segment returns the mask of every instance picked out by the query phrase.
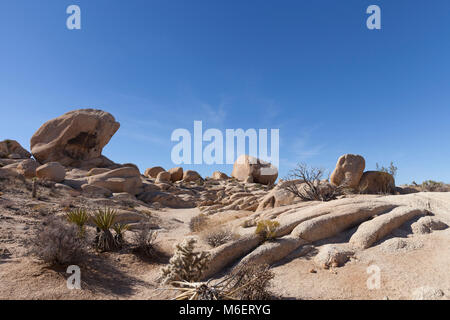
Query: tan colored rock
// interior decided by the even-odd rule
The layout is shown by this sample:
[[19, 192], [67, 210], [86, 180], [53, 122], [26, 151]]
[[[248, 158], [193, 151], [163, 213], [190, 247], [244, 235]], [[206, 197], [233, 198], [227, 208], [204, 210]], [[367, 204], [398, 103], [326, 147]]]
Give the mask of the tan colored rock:
[[274, 208], [282, 206], [287, 205], [293, 204], [297, 199], [295, 195], [287, 190], [283, 188], [283, 184], [287, 182], [283, 181], [274, 188], [260, 201], [258, 206], [256, 212], [262, 211], [270, 208]]
[[359, 155], [347, 154], [340, 157], [337, 162], [336, 167], [331, 176], [330, 181], [333, 185], [338, 186], [344, 186], [352, 188], [357, 188], [365, 168], [365, 159]]
[[107, 172], [111, 171], [111, 169], [105, 168], [92, 168], [87, 174], [87, 176], [92, 176]]
[[203, 180], [201, 176], [196, 171], [192, 170], [188, 170], [184, 172], [183, 177], [183, 181], [186, 182], [193, 182], [201, 180]]
[[16, 141], [7, 139], [8, 140], [1, 141], [0, 144], [0, 158], [22, 159], [30, 158], [31, 154], [26, 150]]
[[[271, 164], [254, 157], [247, 155], [240, 155], [234, 164], [233, 169], [231, 176], [235, 178], [240, 181], [245, 181], [268, 185], [275, 183], [278, 176], [278, 169]], [[252, 179], [248, 180], [250, 176]]]
[[332, 267], [340, 267], [344, 265], [355, 253], [347, 244], [329, 244], [322, 246], [319, 250], [318, 254], [314, 258], [315, 264], [325, 269]]
[[394, 177], [390, 174], [385, 172], [377, 171], [366, 171], [362, 176], [359, 185], [359, 191], [364, 194], [392, 194], [396, 191]]
[[229, 179], [228, 175], [227, 175], [224, 173], [219, 171], [215, 171], [215, 173], [214, 171], [211, 178], [214, 180], [225, 180]]
[[368, 248], [378, 241], [389, 235], [394, 230], [401, 226], [401, 225], [417, 216], [425, 214], [424, 210], [404, 206], [400, 206], [387, 213], [378, 216], [373, 219], [363, 223], [359, 226], [356, 232], [352, 236], [349, 242], [356, 247], [364, 249]]
[[181, 181], [183, 178], [183, 168], [181, 167], [175, 167], [177, 168], [173, 168], [168, 171], [171, 175], [171, 181], [174, 182]]
[[22, 175], [27, 178], [32, 178], [36, 176], [36, 169], [40, 166], [35, 160], [31, 159], [26, 159], [19, 163], [16, 169], [18, 173]]
[[164, 171], [160, 172], [159, 172], [156, 178], [156, 183], [163, 183], [170, 182], [171, 176], [172, 175], [168, 172]]
[[155, 191], [157, 192], [145, 192], [139, 195], [138, 198], [140, 200], [150, 204], [153, 204], [157, 202], [163, 206], [173, 208], [191, 208], [195, 206], [194, 202], [184, 200], [178, 196], [174, 195], [170, 193]]
[[37, 160], [42, 163], [57, 161], [66, 166], [80, 167], [86, 162], [90, 161], [93, 167], [102, 167], [95, 162], [103, 163], [106, 160], [101, 155], [103, 147], [108, 143], [115, 132], [119, 129], [120, 125], [111, 114], [100, 110], [88, 109], [82, 109], [69, 112], [57, 118], [50, 120], [43, 124], [33, 136], [30, 143], [32, 153]]
[[146, 169], [144, 173], [144, 176], [151, 178], [157, 178], [158, 174], [161, 172], [165, 172], [165, 169], [161, 167], [157, 166], [158, 167], [154, 167]]
[[112, 196], [112, 192], [108, 189], [99, 186], [86, 184], [82, 184], [81, 188], [83, 192], [87, 197], [94, 198], [108, 198]]
[[414, 234], [427, 234], [433, 232], [431, 231], [439, 230], [443, 230], [448, 228], [448, 225], [435, 217], [427, 216], [421, 218], [417, 221], [412, 224], [411, 223], [411, 228]]
[[135, 168], [131, 167], [125, 167], [116, 169], [100, 174], [94, 176], [88, 177], [88, 184], [105, 188], [115, 193], [127, 192], [134, 195], [142, 191], [142, 183], [139, 170]]
[[56, 162], [50, 162], [41, 166], [36, 169], [36, 176], [41, 179], [56, 182], [60, 182], [64, 181], [65, 177], [66, 174], [65, 169], [60, 163]]

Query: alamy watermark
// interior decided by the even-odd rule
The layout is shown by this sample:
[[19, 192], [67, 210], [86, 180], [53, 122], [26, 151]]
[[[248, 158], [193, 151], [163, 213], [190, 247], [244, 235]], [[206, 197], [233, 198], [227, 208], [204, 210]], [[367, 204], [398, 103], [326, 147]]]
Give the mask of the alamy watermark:
[[[243, 129], [226, 129], [224, 133], [220, 129], [210, 128], [203, 132], [203, 125], [202, 121], [194, 121], [193, 134], [188, 130], [181, 128], [174, 130], [171, 136], [171, 141], [178, 142], [172, 149], [171, 156], [172, 162], [176, 164], [205, 164], [209, 165], [216, 164], [234, 164], [236, 157], [245, 154], [252, 156], [247, 159], [251, 163], [257, 161], [256, 158], [269, 163], [276, 167], [279, 167], [279, 129], [270, 129], [270, 156], [269, 151], [268, 129], [248, 129], [244, 131]], [[261, 175], [271, 175], [275, 169], [271, 167], [262, 168]], [[208, 143], [204, 148], [203, 142]]]

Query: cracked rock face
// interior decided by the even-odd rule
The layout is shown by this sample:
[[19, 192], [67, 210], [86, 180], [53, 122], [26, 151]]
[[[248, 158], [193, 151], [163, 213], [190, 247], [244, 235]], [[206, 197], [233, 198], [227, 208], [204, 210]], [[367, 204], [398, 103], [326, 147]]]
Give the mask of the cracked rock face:
[[41, 163], [58, 162], [65, 166], [79, 167], [87, 162], [105, 158], [101, 156], [103, 148], [119, 128], [120, 125], [111, 114], [100, 110], [88, 109], [82, 109], [69, 112], [57, 118], [48, 121], [40, 127], [31, 139], [30, 145], [33, 156]]

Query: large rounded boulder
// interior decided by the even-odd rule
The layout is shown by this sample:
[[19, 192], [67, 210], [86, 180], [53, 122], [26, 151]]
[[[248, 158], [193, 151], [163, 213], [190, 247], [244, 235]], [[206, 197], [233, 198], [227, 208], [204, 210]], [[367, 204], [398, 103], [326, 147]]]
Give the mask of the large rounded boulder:
[[32, 155], [41, 163], [58, 162], [65, 166], [80, 167], [87, 163], [92, 163], [93, 166], [100, 166], [103, 164], [112, 164], [105, 158], [101, 154], [104, 147], [119, 128], [120, 125], [111, 114], [100, 110], [88, 109], [83, 109], [69, 112], [57, 118], [48, 121], [40, 127], [38, 131], [32, 136], [30, 143]]
[[235, 162], [233, 167], [232, 176], [233, 177], [240, 181], [252, 181], [256, 183], [267, 185], [274, 184], [278, 176], [278, 169], [270, 163], [263, 161], [255, 157], [247, 155], [241, 155]]
[[331, 183], [336, 186], [343, 186], [351, 188], [357, 188], [364, 171], [365, 167], [365, 160], [361, 155], [346, 154], [339, 158], [335, 169], [331, 175], [330, 180]]
[[359, 184], [359, 191], [364, 194], [392, 194], [396, 191], [394, 177], [390, 174], [386, 172], [376, 171], [368, 171], [363, 174]]

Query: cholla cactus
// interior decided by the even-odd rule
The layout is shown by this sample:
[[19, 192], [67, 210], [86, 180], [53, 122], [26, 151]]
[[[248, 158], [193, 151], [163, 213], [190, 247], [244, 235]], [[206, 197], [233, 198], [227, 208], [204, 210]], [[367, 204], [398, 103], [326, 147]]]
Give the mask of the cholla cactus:
[[175, 281], [184, 281], [191, 282], [199, 280], [203, 272], [207, 267], [207, 265], [210, 260], [210, 255], [206, 252], [194, 252], [196, 240], [193, 238], [187, 238], [181, 243], [176, 245], [176, 250], [174, 256], [171, 258], [167, 267], [161, 269], [164, 279], [164, 283], [172, 283]]

